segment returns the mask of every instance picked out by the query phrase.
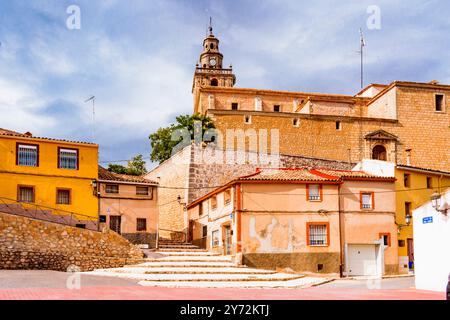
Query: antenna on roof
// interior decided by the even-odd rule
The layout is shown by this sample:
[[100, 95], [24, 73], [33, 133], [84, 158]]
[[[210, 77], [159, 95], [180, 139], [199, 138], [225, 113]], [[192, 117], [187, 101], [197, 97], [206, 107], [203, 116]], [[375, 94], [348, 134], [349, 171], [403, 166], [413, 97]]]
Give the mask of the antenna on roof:
[[364, 86], [363, 71], [363, 49], [365, 46], [366, 45], [363, 33], [361, 28], [359, 29], [360, 35], [360, 49], [358, 52], [360, 55], [360, 74], [361, 90]]
[[96, 141], [95, 140], [95, 99], [96, 97], [94, 96], [92, 96], [86, 100], [85, 99], [85, 103], [92, 101], [92, 106], [93, 118], [92, 136], [92, 142]]

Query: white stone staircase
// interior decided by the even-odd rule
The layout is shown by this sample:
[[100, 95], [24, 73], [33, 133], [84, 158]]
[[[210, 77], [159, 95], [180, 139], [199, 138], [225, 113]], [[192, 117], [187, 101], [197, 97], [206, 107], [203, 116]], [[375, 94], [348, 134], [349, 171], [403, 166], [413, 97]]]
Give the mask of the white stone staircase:
[[201, 249], [189, 243], [169, 242], [162, 242], [157, 251], [150, 253], [145, 262], [137, 265], [131, 265], [120, 268], [106, 269], [101, 269], [86, 273], [91, 275], [120, 277], [137, 280], [141, 286], [174, 287], [195, 287], [204, 288], [208, 287], [249, 288], [294, 288], [308, 286], [324, 281], [324, 278], [306, 277], [300, 274], [280, 273], [275, 271], [250, 268], [236, 265], [230, 256], [224, 256]]

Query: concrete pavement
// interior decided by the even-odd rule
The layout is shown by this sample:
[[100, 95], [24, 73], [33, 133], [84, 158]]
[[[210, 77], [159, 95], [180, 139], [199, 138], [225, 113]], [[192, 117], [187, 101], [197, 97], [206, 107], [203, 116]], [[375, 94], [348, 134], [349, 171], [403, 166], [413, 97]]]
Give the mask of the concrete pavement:
[[380, 288], [367, 286], [366, 280], [340, 280], [316, 287], [301, 289], [253, 289], [207, 288], [198, 289], [192, 288], [180, 288], [146, 287], [138, 285], [136, 281], [112, 277], [101, 277], [85, 275], [80, 276], [80, 289], [67, 289], [66, 281], [72, 274], [50, 271], [12, 271], [0, 270], [0, 300], [11, 299], [15, 300], [28, 299], [39, 300], [48, 299], [52, 300], [67, 299], [96, 300], [128, 300], [132, 299], [143, 300], [318, 300], [354, 299], [362, 300], [445, 300], [445, 294], [433, 292], [417, 290], [413, 288], [413, 278], [389, 279], [382, 279]]

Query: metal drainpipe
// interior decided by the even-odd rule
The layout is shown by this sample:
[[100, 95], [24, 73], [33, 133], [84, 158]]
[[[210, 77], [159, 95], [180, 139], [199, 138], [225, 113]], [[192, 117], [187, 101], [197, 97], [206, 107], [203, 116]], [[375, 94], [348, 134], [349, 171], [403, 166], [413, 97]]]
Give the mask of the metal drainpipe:
[[342, 228], [341, 208], [341, 186], [342, 185], [338, 184], [338, 205], [339, 225], [339, 229], [340, 257], [340, 265], [339, 270], [340, 274], [340, 278], [343, 278], [343, 255]]
[[241, 190], [241, 186], [240, 184], [236, 184], [236, 222], [237, 242], [237, 253], [239, 253], [242, 251], [241, 236]]
[[156, 236], [155, 249], [158, 249], [159, 243], [159, 185], [153, 189], [156, 189], [151, 191], [155, 193], [153, 193], [156, 198], [156, 209], [157, 207], [156, 214]]

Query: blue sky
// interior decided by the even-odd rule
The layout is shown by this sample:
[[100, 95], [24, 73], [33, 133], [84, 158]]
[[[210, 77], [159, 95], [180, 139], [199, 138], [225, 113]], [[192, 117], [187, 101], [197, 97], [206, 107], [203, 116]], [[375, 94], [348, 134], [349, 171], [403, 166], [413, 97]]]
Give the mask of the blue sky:
[[[209, 16], [213, 17], [214, 33], [220, 39], [226, 65], [232, 63], [237, 77], [237, 86], [287, 90], [355, 94], [359, 89], [359, 27], [363, 28], [366, 39], [366, 82], [388, 83], [394, 80], [427, 81], [436, 79], [443, 83], [450, 83], [450, 4], [446, 1], [306, 1], [290, 0], [232, 1], [106, 0], [100, 1], [28, 0], [0, 0], [0, 127], [21, 131], [31, 131], [34, 135], [90, 141], [92, 133], [91, 105], [83, 102], [91, 95], [96, 95], [96, 140], [100, 145], [100, 161], [128, 159], [139, 152], [148, 158], [150, 151], [149, 134], [173, 121], [175, 115], [192, 113], [191, 85], [194, 68], [200, 52]], [[81, 30], [69, 30], [66, 26], [66, 8], [77, 4], [81, 10]], [[381, 29], [368, 29], [366, 23], [369, 16], [367, 9], [371, 4], [380, 7]]]

